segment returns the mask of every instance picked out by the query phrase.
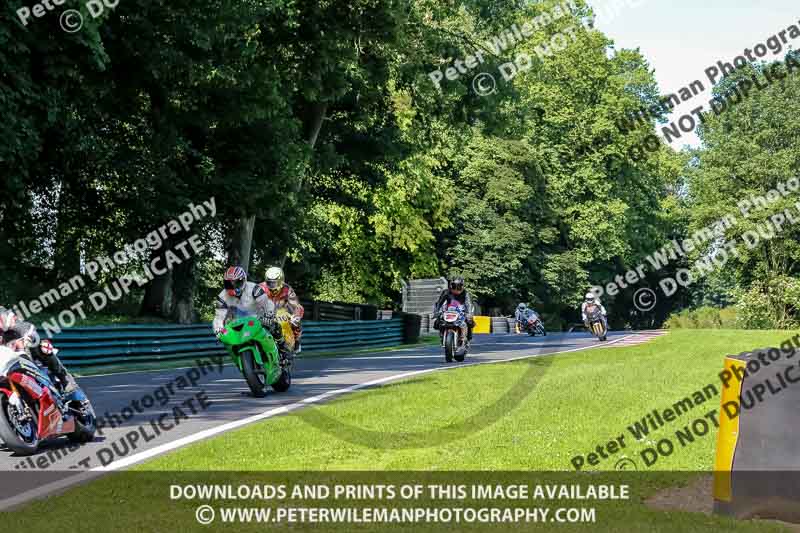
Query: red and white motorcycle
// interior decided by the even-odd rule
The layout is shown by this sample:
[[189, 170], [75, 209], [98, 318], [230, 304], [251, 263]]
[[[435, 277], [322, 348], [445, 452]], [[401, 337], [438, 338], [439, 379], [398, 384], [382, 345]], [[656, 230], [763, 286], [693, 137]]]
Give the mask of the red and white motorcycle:
[[[36, 452], [43, 441], [65, 436], [72, 442], [87, 442], [93, 439], [96, 429], [96, 417], [92, 406], [85, 394], [76, 384], [62, 397], [50, 377], [23, 353], [18, 353], [5, 346], [0, 346], [0, 438], [8, 449], [20, 455], [30, 455]], [[44, 353], [57, 353], [51, 343], [45, 339], [40, 346]]]

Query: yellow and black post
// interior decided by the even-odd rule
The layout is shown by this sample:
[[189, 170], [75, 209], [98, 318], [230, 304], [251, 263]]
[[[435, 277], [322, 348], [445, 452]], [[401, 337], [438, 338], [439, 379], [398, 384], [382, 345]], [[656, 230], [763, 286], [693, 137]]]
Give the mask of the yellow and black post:
[[800, 523], [800, 352], [769, 348], [727, 357], [721, 374], [722, 390], [713, 484], [714, 512], [741, 518], [757, 516]]

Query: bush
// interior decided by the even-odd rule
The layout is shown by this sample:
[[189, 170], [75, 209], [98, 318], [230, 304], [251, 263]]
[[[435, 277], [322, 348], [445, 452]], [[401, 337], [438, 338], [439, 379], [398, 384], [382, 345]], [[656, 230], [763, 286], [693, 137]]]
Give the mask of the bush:
[[701, 307], [694, 311], [694, 315], [693, 318], [696, 324], [696, 328], [701, 329], [719, 329], [722, 325], [722, 321], [720, 317], [720, 309], [712, 307]]
[[673, 314], [664, 322], [664, 327], [668, 329], [736, 329], [736, 310], [732, 308], [721, 309], [709, 306], [705, 306], [694, 310], [684, 310], [678, 313]]
[[693, 310], [685, 310], [671, 315], [665, 323], [665, 327], [670, 329], [691, 328], [712, 328], [760, 330], [769, 329], [797, 329], [800, 325], [800, 279], [787, 276], [777, 276], [767, 282], [757, 281], [745, 290], [741, 289], [732, 292], [736, 302], [734, 306], [723, 309], [711, 307], [703, 307]]
[[727, 307], [729, 308], [719, 309], [719, 316], [721, 323], [721, 329], [737, 329], [737, 312], [735, 307]]
[[690, 310], [683, 310], [683, 311], [670, 315], [663, 325], [667, 329], [694, 329], [694, 322], [690, 316]]
[[736, 296], [737, 326], [742, 329], [796, 329], [798, 325], [796, 304], [800, 299], [800, 280], [786, 276], [774, 278], [770, 283], [756, 282], [746, 291], [739, 292]]

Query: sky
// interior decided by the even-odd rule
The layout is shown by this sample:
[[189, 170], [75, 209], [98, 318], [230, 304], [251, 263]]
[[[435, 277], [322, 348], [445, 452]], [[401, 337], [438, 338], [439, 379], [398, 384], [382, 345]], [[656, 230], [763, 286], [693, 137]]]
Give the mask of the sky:
[[[596, 27], [614, 40], [616, 48], [639, 48], [653, 69], [662, 94], [675, 93], [695, 80], [701, 80], [706, 87], [706, 92], [677, 108], [669, 120], [675, 120], [702, 104], [709, 110], [710, 84], [704, 70], [722, 60], [732, 63], [734, 58], [759, 43], [765, 43], [768, 38], [794, 24], [800, 26], [800, 5], [794, 0], [766, 0], [762, 2], [755, 0], [587, 0], [598, 12]], [[700, 142], [696, 135], [691, 134], [672, 144], [674, 148], [679, 149], [678, 143], [698, 146]], [[787, 50], [776, 56], [769, 52], [764, 59], [772, 60], [782, 58]], [[796, 39], [794, 48], [800, 48], [800, 39]]]

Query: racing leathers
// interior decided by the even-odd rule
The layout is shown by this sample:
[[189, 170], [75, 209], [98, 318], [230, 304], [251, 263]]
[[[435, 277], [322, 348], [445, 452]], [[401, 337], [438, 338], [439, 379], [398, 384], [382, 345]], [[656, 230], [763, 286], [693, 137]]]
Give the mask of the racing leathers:
[[582, 319], [586, 327], [589, 327], [588, 319], [586, 314], [586, 310], [587, 306], [591, 305], [595, 305], [599, 307], [604, 321], [607, 327], [607, 314], [606, 310], [599, 300], [595, 300], [595, 301], [591, 303], [584, 301], [582, 304], [581, 309]]
[[304, 310], [295, 291], [288, 285], [284, 284], [274, 295], [263, 282], [260, 286], [267, 296], [275, 306], [276, 314], [279, 309], [286, 309], [291, 316], [291, 325], [295, 338], [296, 343], [299, 343], [302, 333], [301, 321], [304, 315]]
[[25, 354], [27, 358], [46, 367], [51, 375], [57, 379], [56, 384], [63, 393], [68, 390], [73, 383], [70, 379], [69, 374], [58, 357], [49, 340], [42, 341], [34, 325], [28, 322], [19, 321], [12, 327], [2, 332], [2, 344], [11, 348], [16, 352]]
[[434, 328], [440, 331], [440, 337], [442, 333], [440, 329], [442, 309], [443, 306], [453, 300], [464, 306], [467, 325], [468, 327], [467, 340], [472, 341], [472, 333], [475, 323], [473, 316], [473, 310], [472, 301], [468, 291], [464, 290], [458, 295], [454, 294], [448, 289], [444, 289], [435, 303], [433, 307], [433, 314], [435, 317]]
[[528, 319], [531, 317], [538, 317], [538, 314], [532, 309], [527, 307], [522, 310], [517, 309], [515, 312], [515, 317], [516, 323], [520, 331], [524, 331], [527, 326]]
[[275, 319], [275, 305], [267, 296], [263, 289], [258, 284], [247, 281], [242, 289], [241, 296], [237, 297], [224, 290], [217, 297], [215, 317], [213, 323], [214, 332], [219, 333], [227, 322], [235, 319], [250, 316], [257, 316], [262, 324], [272, 335], [276, 343], [282, 360], [290, 358], [290, 351], [284, 339], [280, 325]]

